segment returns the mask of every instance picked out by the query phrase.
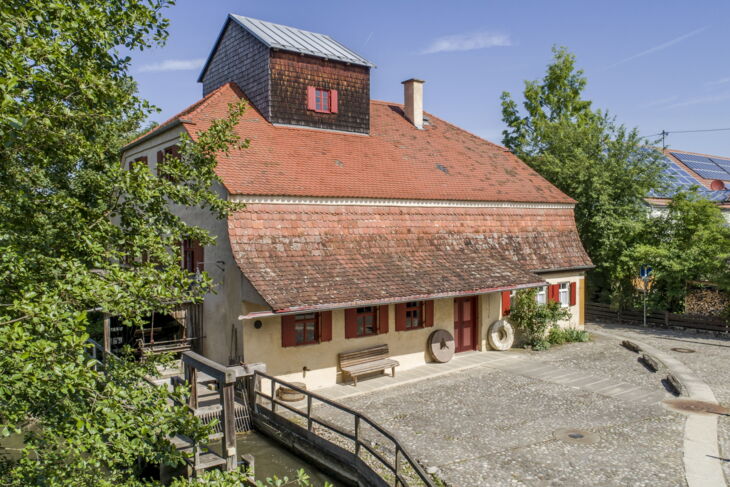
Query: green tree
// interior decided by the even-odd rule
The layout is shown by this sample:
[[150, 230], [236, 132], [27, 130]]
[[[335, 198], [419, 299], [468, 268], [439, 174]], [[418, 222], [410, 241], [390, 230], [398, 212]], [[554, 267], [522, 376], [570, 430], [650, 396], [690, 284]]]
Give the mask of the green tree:
[[577, 228], [584, 246], [596, 267], [590, 278], [594, 290], [612, 291], [615, 297], [626, 290], [627, 276], [619, 274], [618, 262], [640, 237], [648, 218], [648, 210], [643, 198], [654, 188], [662, 188], [662, 161], [658, 152], [645, 149], [645, 142], [634, 129], [627, 129], [606, 112], [593, 110], [591, 102], [582, 98], [587, 82], [582, 70], [576, 69], [574, 56], [563, 48], [553, 48], [554, 58], [542, 80], [525, 82], [523, 112], [508, 92], [502, 93], [502, 112], [507, 128], [503, 133], [503, 144], [553, 184], [577, 201], [575, 212]]
[[204, 208], [223, 218], [234, 207], [214, 194], [216, 154], [244, 144], [232, 131], [244, 107], [233, 104], [228, 117], [216, 121], [208, 130], [182, 142], [181, 155], [165, 166], [169, 178], [157, 178], [145, 167], [121, 168], [120, 148], [138, 129], [153, 108], [137, 96], [128, 55], [164, 42], [169, 22], [162, 15], [170, 0], [110, 0], [104, 1], [4, 0], [0, 5], [0, 376], [0, 442], [9, 435], [24, 434], [25, 449], [20, 456], [2, 464], [2, 486], [118, 486], [139, 484], [138, 460], [175, 464], [181, 457], [164, 439], [179, 432], [195, 438], [205, 437], [206, 430], [171, 399], [183, 400], [184, 391], [145, 386], [144, 377], [155, 372], [156, 361], [140, 363], [124, 359], [109, 364], [104, 375], [93, 367], [85, 346], [89, 310], [99, 310], [119, 316], [132, 326], [154, 310], [165, 312], [181, 302], [199, 300], [212, 286], [207, 276], [195, 281], [179, 267], [177, 254], [171, 251], [184, 236], [212, 245], [214, 239], [203, 230], [186, 224], [170, 211], [170, 204]]
[[677, 193], [668, 206], [665, 214], [654, 218], [647, 230], [645, 239], [634, 247], [622, 262], [626, 274], [644, 264], [652, 266], [654, 280], [651, 293], [652, 305], [658, 309], [680, 312], [684, 309], [684, 299], [691, 281], [707, 281], [717, 284], [727, 290], [730, 285], [730, 229], [717, 205], [699, 195], [697, 191]]

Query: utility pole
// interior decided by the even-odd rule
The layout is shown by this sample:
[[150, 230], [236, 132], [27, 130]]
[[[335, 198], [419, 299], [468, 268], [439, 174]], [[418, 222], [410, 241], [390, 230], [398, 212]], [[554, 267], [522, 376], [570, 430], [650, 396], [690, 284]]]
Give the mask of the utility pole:
[[666, 142], [666, 136], [670, 135], [668, 134], [670, 133], [665, 130], [662, 130], [660, 134], [662, 138], [662, 148], [664, 151], [667, 147]]

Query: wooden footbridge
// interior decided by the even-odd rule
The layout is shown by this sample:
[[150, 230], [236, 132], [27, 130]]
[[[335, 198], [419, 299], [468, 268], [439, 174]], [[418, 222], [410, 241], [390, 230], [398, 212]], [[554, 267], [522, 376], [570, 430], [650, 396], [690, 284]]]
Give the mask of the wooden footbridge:
[[[197, 443], [181, 434], [169, 440], [180, 452], [185, 452], [190, 475], [197, 476], [207, 469], [216, 468], [231, 471], [239, 468], [239, 457], [236, 445], [236, 434], [255, 430], [275, 440], [284, 447], [330, 474], [340, 479], [343, 485], [385, 487], [403, 487], [414, 486], [435, 487], [435, 483], [395, 436], [366, 416], [343, 405], [267, 374], [265, 364], [247, 364], [235, 366], [224, 366], [197, 353], [186, 350], [181, 356], [182, 371], [149, 380], [156, 386], [172, 386], [183, 383], [191, 385], [187, 405], [192, 413], [206, 423], [217, 420], [214, 430], [206, 442]], [[303, 399], [294, 404], [283, 400], [276, 393], [281, 387], [302, 395]], [[336, 423], [322, 419], [316, 412], [316, 408], [333, 408], [341, 420]], [[91, 355], [102, 363], [108, 355], [99, 344], [91, 341]], [[221, 448], [211, 448], [210, 444], [219, 442]]]

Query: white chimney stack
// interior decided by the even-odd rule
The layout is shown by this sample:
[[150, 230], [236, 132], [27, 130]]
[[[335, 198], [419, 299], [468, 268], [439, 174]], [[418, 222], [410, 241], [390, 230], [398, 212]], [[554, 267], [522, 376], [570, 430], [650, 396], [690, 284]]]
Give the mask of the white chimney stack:
[[424, 81], [422, 80], [412, 78], [402, 82], [404, 86], [404, 110], [406, 118], [418, 129], [423, 129], [423, 87]]

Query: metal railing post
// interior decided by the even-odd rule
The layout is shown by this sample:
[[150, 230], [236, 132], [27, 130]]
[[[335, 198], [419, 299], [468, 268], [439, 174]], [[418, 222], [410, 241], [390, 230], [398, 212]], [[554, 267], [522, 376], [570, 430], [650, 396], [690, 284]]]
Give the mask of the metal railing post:
[[311, 415], [312, 411], [312, 397], [311, 395], [307, 395], [307, 426], [308, 432], [312, 433], [313, 427], [313, 423]]
[[399, 474], [399, 453], [400, 449], [398, 444], [396, 442], [395, 444], [395, 456], [394, 469], [395, 479], [394, 486], [397, 487], [400, 485]]
[[271, 394], [271, 409], [272, 413], [275, 412], [276, 408], [275, 397], [274, 392], [275, 394], [275, 382], [273, 378], [271, 378], [270, 380], [271, 388], [270, 386]]
[[360, 447], [361, 449], [360, 440], [360, 417], [359, 415], [355, 415], [355, 456], [358, 457], [360, 456]]

